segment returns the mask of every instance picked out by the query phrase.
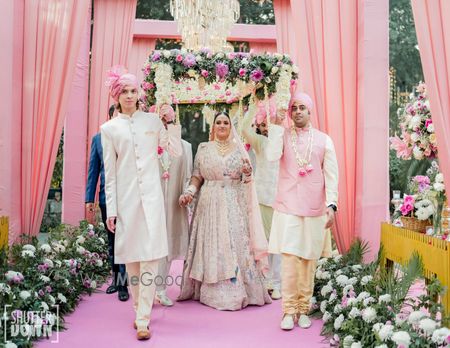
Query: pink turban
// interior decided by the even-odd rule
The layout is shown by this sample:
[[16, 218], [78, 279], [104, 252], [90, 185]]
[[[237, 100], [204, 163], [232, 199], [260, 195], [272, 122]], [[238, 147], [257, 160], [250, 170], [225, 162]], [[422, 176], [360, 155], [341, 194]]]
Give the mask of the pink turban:
[[107, 74], [106, 86], [110, 86], [110, 94], [113, 99], [117, 102], [120, 94], [125, 86], [132, 86], [138, 89], [139, 87], [138, 81], [136, 76], [132, 74], [127, 73], [127, 70], [120, 66], [115, 66], [108, 71]]
[[311, 112], [312, 112], [313, 108], [313, 102], [311, 98], [308, 94], [297, 91], [291, 96], [290, 105], [291, 107], [294, 102], [299, 102], [303, 105]]
[[[256, 122], [257, 126], [258, 125], [265, 121], [267, 117], [265, 101], [261, 101], [257, 103], [257, 111], [255, 116]], [[276, 104], [275, 97], [274, 99], [273, 97], [269, 99], [269, 113], [271, 121], [274, 121], [276, 116]]]
[[159, 116], [167, 122], [173, 121], [175, 118], [175, 112], [173, 108], [168, 104], [163, 104], [160, 109]]

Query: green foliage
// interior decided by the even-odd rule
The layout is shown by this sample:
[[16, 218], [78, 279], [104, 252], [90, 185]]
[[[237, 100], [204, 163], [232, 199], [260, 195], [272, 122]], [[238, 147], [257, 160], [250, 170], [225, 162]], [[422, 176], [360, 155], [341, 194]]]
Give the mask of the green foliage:
[[61, 188], [62, 184], [63, 174], [63, 166], [64, 158], [63, 154], [64, 144], [64, 130], [63, 130], [61, 135], [57, 153], [57, 156], [53, 172], [51, 183], [51, 188]]
[[397, 86], [403, 91], [412, 89], [419, 81], [423, 81], [423, 75], [419, 52], [417, 48], [417, 40], [414, 22], [410, 0], [390, 0], [390, 10], [389, 33], [390, 42], [389, 46], [390, 54], [390, 65], [396, 69]]

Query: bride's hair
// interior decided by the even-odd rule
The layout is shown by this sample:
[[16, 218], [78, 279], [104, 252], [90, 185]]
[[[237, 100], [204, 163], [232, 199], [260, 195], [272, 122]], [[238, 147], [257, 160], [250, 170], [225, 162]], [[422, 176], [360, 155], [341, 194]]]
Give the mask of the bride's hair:
[[214, 117], [214, 121], [212, 122], [215, 122], [216, 118], [221, 115], [223, 115], [227, 117], [227, 118], [231, 120], [229, 114], [225, 111], [219, 111], [221, 112], [217, 112]]

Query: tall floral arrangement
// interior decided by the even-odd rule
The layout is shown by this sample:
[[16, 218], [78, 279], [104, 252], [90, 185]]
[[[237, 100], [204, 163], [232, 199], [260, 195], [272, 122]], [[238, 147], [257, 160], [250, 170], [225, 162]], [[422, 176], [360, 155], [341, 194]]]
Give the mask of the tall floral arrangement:
[[391, 148], [395, 150], [398, 158], [407, 160], [413, 158], [420, 160], [426, 158], [435, 158], [437, 155], [437, 148], [435, 131], [431, 116], [429, 100], [428, 99], [426, 85], [420, 82], [416, 89], [416, 93], [411, 95], [411, 100], [403, 109], [399, 109], [400, 125], [401, 134], [390, 138]]

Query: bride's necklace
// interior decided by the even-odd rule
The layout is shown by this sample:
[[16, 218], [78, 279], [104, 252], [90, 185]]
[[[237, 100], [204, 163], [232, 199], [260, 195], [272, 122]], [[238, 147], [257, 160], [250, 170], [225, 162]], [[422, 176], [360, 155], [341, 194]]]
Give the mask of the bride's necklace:
[[309, 173], [314, 169], [311, 163], [312, 150], [313, 146], [313, 133], [312, 128], [313, 127], [309, 126], [308, 134], [308, 138], [305, 150], [301, 157], [298, 150], [297, 141], [298, 137], [294, 126], [292, 126], [291, 131], [291, 146], [294, 152], [297, 164], [299, 168], [298, 175], [302, 177]]
[[228, 152], [230, 148], [230, 141], [226, 140], [227, 141], [220, 141], [216, 139], [214, 141], [217, 149], [219, 153], [221, 156], [225, 156]]

